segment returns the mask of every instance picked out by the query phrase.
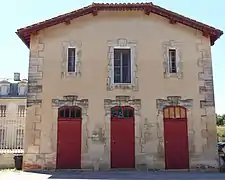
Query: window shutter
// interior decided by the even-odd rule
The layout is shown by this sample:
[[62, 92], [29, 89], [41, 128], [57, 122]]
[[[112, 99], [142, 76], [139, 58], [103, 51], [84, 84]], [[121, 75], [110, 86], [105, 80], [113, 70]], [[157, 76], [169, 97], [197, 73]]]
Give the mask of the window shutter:
[[167, 55], [167, 60], [166, 64], [167, 62], [166, 67], [166, 76], [169, 77], [170, 77], [170, 60], [169, 49], [171, 48], [167, 48], [166, 57]]
[[19, 86], [19, 95], [25, 95], [25, 86]]
[[181, 64], [180, 59], [181, 61], [180, 56], [180, 52], [178, 48], [176, 50], [176, 63], [177, 73], [178, 75], [181, 74]]
[[2, 85], [1, 88], [1, 95], [8, 95], [9, 91], [8, 93], [9, 89], [7, 85]]

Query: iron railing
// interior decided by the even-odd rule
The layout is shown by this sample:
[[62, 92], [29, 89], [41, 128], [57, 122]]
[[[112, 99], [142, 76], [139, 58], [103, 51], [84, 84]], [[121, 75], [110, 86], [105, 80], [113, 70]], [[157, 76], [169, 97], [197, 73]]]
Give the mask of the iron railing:
[[0, 117], [0, 154], [13, 153], [11, 154], [23, 153], [23, 148], [24, 142], [23, 144], [24, 138], [24, 133], [25, 121], [25, 117], [19, 117], [19, 116], [14, 120], [12, 120], [6, 117]]

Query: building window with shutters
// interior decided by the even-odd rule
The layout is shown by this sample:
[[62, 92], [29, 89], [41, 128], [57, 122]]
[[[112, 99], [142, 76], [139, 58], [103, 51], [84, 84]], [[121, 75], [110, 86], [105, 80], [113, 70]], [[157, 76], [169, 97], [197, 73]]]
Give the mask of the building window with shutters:
[[21, 117], [25, 117], [25, 105], [18, 105], [18, 116]]
[[6, 105], [0, 105], [0, 117], [6, 117]]
[[26, 95], [26, 86], [24, 85], [19, 85], [18, 88], [18, 94], [19, 96], [23, 96]]
[[76, 48], [74, 47], [68, 47], [67, 52], [67, 72], [70, 73], [75, 73], [76, 71]]
[[114, 48], [114, 53], [113, 70], [113, 80], [114, 84], [131, 84], [132, 82], [132, 78], [131, 80], [132, 75], [131, 56], [131, 49], [129, 48]]
[[7, 85], [2, 85], [0, 89], [1, 91], [0, 90], [0, 95], [5, 96], [9, 94], [9, 86]]
[[108, 40], [108, 54], [107, 79], [107, 84], [106, 82], [107, 91], [111, 91], [117, 89], [125, 89], [134, 91], [138, 91], [139, 88], [138, 83], [138, 65], [137, 60], [138, 62], [137, 53], [137, 45], [138, 45], [136, 40], [131, 40], [123, 38], [118, 38], [120, 39]]

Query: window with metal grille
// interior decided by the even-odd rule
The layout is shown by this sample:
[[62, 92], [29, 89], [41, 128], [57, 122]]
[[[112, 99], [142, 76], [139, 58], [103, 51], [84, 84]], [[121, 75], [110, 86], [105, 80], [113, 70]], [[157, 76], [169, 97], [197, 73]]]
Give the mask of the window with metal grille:
[[76, 70], [76, 48], [70, 48], [72, 47], [68, 48], [68, 54], [67, 59], [68, 57], [67, 61], [68, 65], [67, 63], [68, 72], [75, 72]]
[[5, 148], [5, 129], [0, 129], [0, 148]]
[[17, 148], [22, 149], [23, 147], [24, 132], [24, 129], [17, 129], [16, 134], [16, 142]]
[[169, 49], [169, 72], [172, 73], [177, 73], [177, 67], [176, 60], [177, 62], [176, 57], [176, 49]]
[[114, 83], [131, 83], [131, 49], [114, 49]]
[[25, 105], [18, 105], [18, 116], [21, 117], [25, 117]]
[[0, 105], [0, 117], [6, 117], [6, 105]]

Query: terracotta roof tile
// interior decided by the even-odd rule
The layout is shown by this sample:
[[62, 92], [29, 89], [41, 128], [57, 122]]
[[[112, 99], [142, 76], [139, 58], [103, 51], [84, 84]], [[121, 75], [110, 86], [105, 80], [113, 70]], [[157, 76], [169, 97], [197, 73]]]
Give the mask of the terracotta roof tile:
[[154, 4], [150, 2], [151, 3], [93, 3], [90, 5], [74, 11], [40, 22], [20, 29], [18, 29], [16, 33], [27, 46], [28, 47], [29, 47], [30, 41], [30, 35], [33, 33], [43, 29], [46, 28], [80, 17], [94, 12], [95, 11], [146, 11], [149, 13], [153, 13], [169, 19], [175, 22], [177, 22], [193, 28], [201, 31], [204, 33], [209, 35], [211, 40], [211, 45], [213, 45], [216, 40], [224, 33], [220, 30], [208, 25], [202, 23], [184, 16], [163, 8]]

